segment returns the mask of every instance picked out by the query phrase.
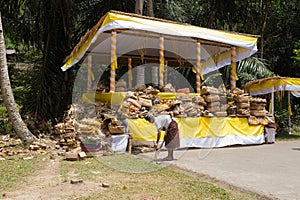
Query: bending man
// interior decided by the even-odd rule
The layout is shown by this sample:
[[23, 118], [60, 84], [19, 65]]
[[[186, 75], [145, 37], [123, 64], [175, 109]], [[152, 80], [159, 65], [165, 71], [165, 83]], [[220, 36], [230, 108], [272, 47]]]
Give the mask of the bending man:
[[173, 153], [175, 148], [177, 148], [180, 146], [180, 142], [178, 129], [178, 125], [176, 121], [172, 119], [173, 118], [169, 115], [160, 115], [156, 117], [153, 116], [155, 115], [149, 114], [144, 118], [149, 122], [154, 123], [157, 129], [157, 139], [155, 144], [154, 147], [157, 148], [158, 143], [160, 139], [162, 129], [165, 133], [164, 140], [165, 144], [165, 148], [166, 147], [168, 151], [168, 156], [162, 160], [165, 161], [170, 161], [174, 159]]

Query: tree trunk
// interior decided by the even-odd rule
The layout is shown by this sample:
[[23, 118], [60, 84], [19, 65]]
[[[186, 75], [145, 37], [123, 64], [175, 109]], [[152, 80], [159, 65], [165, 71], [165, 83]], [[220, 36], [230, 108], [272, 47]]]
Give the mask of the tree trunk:
[[144, 0], [136, 0], [135, 9], [135, 13], [138, 14], [143, 15], [143, 8]]
[[153, 1], [151, 0], [147, 0], [147, 15], [151, 17], [154, 17], [153, 5]]
[[6, 57], [6, 52], [2, 26], [1, 13], [0, 14], [0, 65], [1, 71], [0, 69], [1, 87], [2, 97], [4, 101], [9, 117], [14, 129], [19, 137], [24, 141], [22, 142], [30, 143], [34, 140], [37, 138], [28, 130], [28, 129], [25, 125], [16, 106], [15, 102], [10, 83], [10, 78], [9, 78], [7, 62]]

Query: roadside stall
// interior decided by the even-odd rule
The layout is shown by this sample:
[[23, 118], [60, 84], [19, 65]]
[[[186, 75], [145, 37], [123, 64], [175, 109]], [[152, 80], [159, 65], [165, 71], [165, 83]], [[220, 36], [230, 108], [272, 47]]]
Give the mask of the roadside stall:
[[289, 134], [293, 134], [291, 132], [291, 117], [292, 113], [290, 97], [291, 92], [295, 97], [300, 97], [299, 93], [300, 89], [300, 79], [298, 78], [282, 77], [274, 76], [276, 77], [271, 77], [257, 80], [249, 82], [243, 87], [248, 91], [250, 95], [254, 96], [259, 95], [271, 94], [270, 104], [269, 108], [270, 112], [274, 115], [274, 96], [276, 93], [279, 97], [279, 98], [283, 96], [284, 92], [287, 91], [288, 93], [288, 130]]
[[[76, 64], [81, 63], [75, 82], [73, 96], [73, 103], [81, 100], [91, 105], [95, 105], [95, 115], [102, 111], [101, 116], [114, 115], [118, 118], [125, 119], [133, 140], [133, 145], [146, 144], [152, 145], [156, 135], [155, 127], [144, 120], [143, 116], [151, 110], [155, 110], [156, 114], [172, 114], [179, 124], [181, 147], [219, 147], [238, 144], [259, 144], [264, 143], [264, 123], [249, 124], [250, 110], [250, 96], [236, 88], [236, 62], [253, 55], [257, 50], [257, 36], [210, 29], [159, 19], [114, 11], [110, 11], [83, 37], [67, 58], [62, 70], [65, 71]], [[202, 82], [207, 78], [207, 74], [214, 72], [222, 67], [231, 64], [231, 91], [223, 87], [202, 87]], [[191, 85], [191, 81], [173, 68], [193, 69], [195, 85]], [[109, 83], [102, 81], [109, 76]], [[109, 107], [105, 111], [104, 107]]]

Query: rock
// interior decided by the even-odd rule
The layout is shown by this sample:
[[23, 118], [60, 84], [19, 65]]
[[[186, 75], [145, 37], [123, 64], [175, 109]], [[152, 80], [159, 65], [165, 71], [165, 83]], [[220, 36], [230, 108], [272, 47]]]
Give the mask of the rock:
[[79, 160], [79, 158], [78, 153], [67, 152], [65, 155], [65, 160], [70, 161], [75, 161]]
[[87, 156], [85, 152], [82, 152], [78, 153], [78, 154], [80, 158], [84, 158], [87, 157]]
[[73, 179], [69, 181], [71, 182], [69, 183], [74, 184], [83, 183], [83, 180], [81, 179]]
[[102, 183], [102, 187], [107, 188], [109, 188], [111, 186], [107, 183]]

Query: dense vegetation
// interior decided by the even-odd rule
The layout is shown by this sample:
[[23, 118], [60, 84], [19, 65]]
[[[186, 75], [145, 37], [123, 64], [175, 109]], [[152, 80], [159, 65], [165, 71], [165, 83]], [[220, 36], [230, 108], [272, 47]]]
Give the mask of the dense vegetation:
[[[87, 30], [94, 26], [99, 19], [110, 9], [133, 13], [135, 8], [135, 0], [126, 0], [122, 1], [116, 0], [61, 0], [57, 1], [43, 0], [20, 0], [16, 1], [1, 1], [0, 6], [7, 49], [15, 49], [17, 53], [17, 59], [11, 61], [11, 74], [14, 91], [17, 96], [17, 103], [21, 106], [23, 115], [35, 114], [44, 119], [53, 121], [61, 119], [63, 112], [71, 101], [71, 94], [74, 77], [78, 68], [74, 68], [65, 72], [60, 71], [63, 61]], [[174, 20], [199, 26], [246, 33], [260, 35], [257, 54], [247, 62], [249, 63], [247, 71], [238, 71], [240, 76], [245, 76], [245, 79], [241, 79], [240, 85], [245, 83], [241, 81], [252, 80], [270, 74], [276, 74], [282, 76], [299, 77], [300, 55], [300, 19], [298, 15], [300, 8], [298, 0], [281, 1], [277, 0], [248, 0], [244, 1], [230, 0], [219, 1], [215, 0], [153, 0], [153, 9], [155, 17]], [[15, 63], [32, 63], [30, 70], [16, 69]], [[253, 60], [262, 62], [269, 69], [265, 71], [256, 71], [257, 66]], [[297, 99], [293, 99], [294, 104], [298, 104]], [[147, 3], [144, 3], [144, 9], [147, 10]], [[248, 69], [253, 72], [251, 77]]]

